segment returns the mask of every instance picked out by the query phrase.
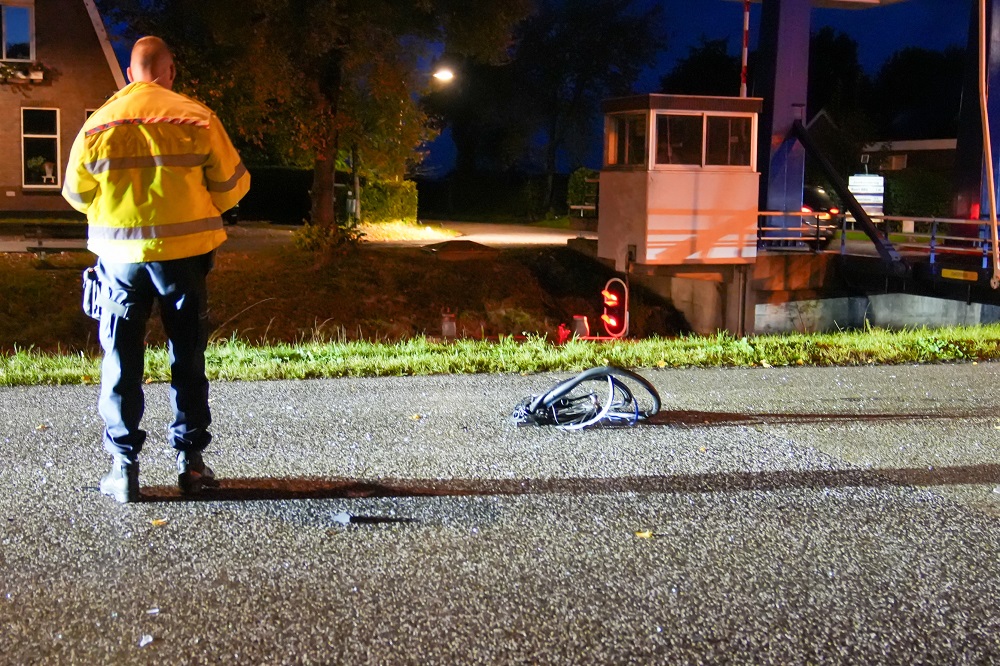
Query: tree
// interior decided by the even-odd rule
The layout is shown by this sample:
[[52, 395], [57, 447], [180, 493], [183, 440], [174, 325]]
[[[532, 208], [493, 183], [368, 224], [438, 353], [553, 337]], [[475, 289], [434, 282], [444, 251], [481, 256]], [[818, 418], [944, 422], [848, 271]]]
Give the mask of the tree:
[[690, 47], [688, 56], [679, 60], [673, 69], [660, 80], [660, 89], [661, 93], [674, 94], [724, 96], [734, 96], [739, 94], [741, 66], [739, 58], [728, 53], [728, 39], [709, 40], [702, 36], [698, 45]]
[[349, 147], [357, 169], [362, 160], [373, 171], [383, 168], [397, 175], [408, 151], [412, 151], [424, 136], [422, 113], [417, 105], [419, 57], [434, 43], [447, 43], [452, 50], [482, 58], [502, 50], [509, 42], [509, 28], [526, 13], [527, 0], [484, 0], [474, 3], [455, 0], [215, 0], [102, 0], [102, 8], [113, 22], [126, 26], [127, 35], [158, 34], [174, 47], [180, 70], [179, 89], [201, 99], [217, 110], [235, 137], [250, 147], [252, 153], [286, 162], [313, 163], [312, 222], [336, 235], [334, 175], [342, 147]]
[[643, 68], [649, 66], [666, 43], [662, 8], [659, 3], [648, 4], [632, 0], [540, 0], [538, 12], [520, 25], [516, 33], [518, 41], [514, 65], [521, 95], [528, 111], [525, 116], [534, 120], [544, 137], [544, 168], [547, 178], [546, 191], [543, 199], [548, 206], [552, 205], [552, 187], [558, 152], [576, 137], [590, 139], [594, 122], [599, 116], [599, 102], [606, 97], [628, 94]]
[[[507, 169], [518, 164], [540, 167], [546, 175], [546, 187], [541, 199], [547, 207], [552, 205], [552, 186], [558, 155], [562, 149], [579, 156], [591, 149], [600, 101], [610, 96], [628, 94], [643, 68], [649, 65], [665, 42], [661, 7], [637, 0], [540, 0], [537, 12], [520, 23], [515, 30], [515, 44], [506, 63], [462, 65], [462, 79], [456, 89], [430, 97], [427, 107], [450, 125], [457, 150], [456, 173], [470, 174], [475, 171]], [[540, 147], [541, 159], [532, 159]]]
[[956, 137], [962, 94], [963, 69], [965, 54], [963, 49], [953, 47], [942, 51], [933, 51], [921, 48], [907, 48], [897, 52], [883, 65], [876, 76], [873, 100], [873, 114], [878, 124], [881, 139], [902, 138], [919, 139]]
[[[856, 172], [859, 167], [858, 158], [864, 145], [873, 139], [873, 122], [867, 107], [871, 94], [871, 82], [859, 63], [857, 42], [844, 33], [837, 32], [827, 26], [811, 34], [808, 69], [809, 85], [807, 93], [807, 119], [814, 120], [823, 112], [830, 122], [818, 122], [809, 128], [816, 142], [823, 148], [825, 155], [838, 172], [845, 175]], [[806, 157], [806, 181], [812, 183], [825, 183], [826, 177], [812, 158]]]
[[824, 109], [834, 118], [839, 120], [862, 106], [870, 92], [871, 85], [858, 60], [858, 44], [852, 38], [829, 27], [824, 27], [811, 35], [809, 51], [807, 113], [810, 118]]

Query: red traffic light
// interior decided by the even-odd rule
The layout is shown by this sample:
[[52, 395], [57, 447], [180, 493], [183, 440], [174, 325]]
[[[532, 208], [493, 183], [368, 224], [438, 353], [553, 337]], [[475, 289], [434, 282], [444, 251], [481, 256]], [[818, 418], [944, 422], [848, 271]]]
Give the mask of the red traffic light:
[[622, 338], [628, 333], [628, 287], [624, 281], [619, 278], [612, 278], [607, 283], [601, 293], [603, 300], [604, 308], [601, 319], [607, 335], [613, 338]]

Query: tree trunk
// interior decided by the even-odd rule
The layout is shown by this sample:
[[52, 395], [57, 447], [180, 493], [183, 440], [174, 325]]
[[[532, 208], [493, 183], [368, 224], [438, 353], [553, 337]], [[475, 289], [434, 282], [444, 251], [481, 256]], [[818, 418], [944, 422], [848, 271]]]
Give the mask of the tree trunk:
[[[336, 149], [335, 147], [324, 155], [318, 155], [314, 167], [314, 174], [311, 194], [312, 224], [329, 229], [336, 228], [336, 191], [335, 186], [336, 158]], [[337, 142], [333, 142], [334, 147]]]
[[312, 193], [312, 223], [330, 230], [336, 230], [337, 226], [336, 218], [337, 200], [335, 184], [337, 159], [339, 152], [339, 131], [335, 124], [339, 106], [341, 79], [341, 55], [339, 51], [332, 51], [327, 54], [320, 68], [320, 76], [315, 83], [317, 99], [325, 101], [329, 114], [328, 134], [316, 156]]

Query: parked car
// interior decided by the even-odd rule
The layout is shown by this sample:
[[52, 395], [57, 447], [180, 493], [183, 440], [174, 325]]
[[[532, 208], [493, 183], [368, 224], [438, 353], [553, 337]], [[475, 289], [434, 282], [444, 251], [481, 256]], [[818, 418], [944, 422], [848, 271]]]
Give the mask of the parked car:
[[828, 192], [823, 187], [806, 185], [803, 190], [803, 200], [801, 212], [814, 214], [802, 216], [803, 225], [810, 228], [809, 236], [812, 240], [807, 242], [819, 249], [824, 249], [829, 246], [838, 229], [842, 228], [844, 215], [841, 208], [834, 201]]

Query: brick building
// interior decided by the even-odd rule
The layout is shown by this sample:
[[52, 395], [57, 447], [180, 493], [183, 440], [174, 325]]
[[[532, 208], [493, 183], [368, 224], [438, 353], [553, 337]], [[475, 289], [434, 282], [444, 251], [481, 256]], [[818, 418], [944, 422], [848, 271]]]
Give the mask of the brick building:
[[125, 79], [93, 0], [0, 0], [0, 162], [0, 216], [66, 214], [72, 210], [60, 196], [63, 174], [72, 142], [88, 115], [125, 84]]

